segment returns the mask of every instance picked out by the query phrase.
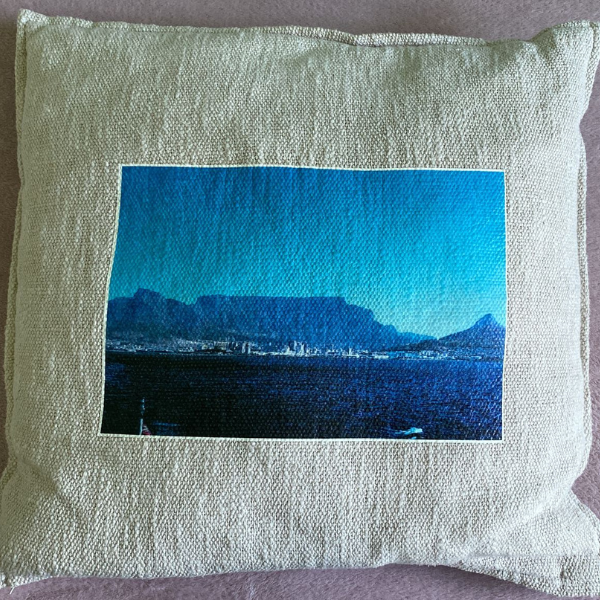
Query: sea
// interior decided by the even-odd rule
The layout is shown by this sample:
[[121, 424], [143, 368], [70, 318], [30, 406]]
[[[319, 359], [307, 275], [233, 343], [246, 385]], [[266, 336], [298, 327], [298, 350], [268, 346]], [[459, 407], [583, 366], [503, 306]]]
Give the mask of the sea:
[[436, 359], [382, 359], [343, 357], [262, 355], [221, 355], [118, 352], [106, 351], [105, 388], [101, 433], [140, 435], [142, 421], [151, 435], [167, 436], [249, 438], [365, 438], [451, 440], [498, 440], [502, 438], [502, 385], [503, 363], [499, 361]]

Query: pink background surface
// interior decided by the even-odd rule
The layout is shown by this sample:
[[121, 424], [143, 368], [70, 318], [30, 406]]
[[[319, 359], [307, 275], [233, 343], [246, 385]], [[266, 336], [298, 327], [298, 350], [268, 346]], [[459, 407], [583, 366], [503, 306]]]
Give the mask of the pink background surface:
[[[493, 2], [478, 0], [405, 0], [396, 4], [390, 0], [331, 0], [320, 2], [313, 0], [203, 0], [32, 0], [23, 4], [18, 0], [1, 0], [0, 12], [0, 323], [5, 323], [7, 288], [15, 209], [19, 184], [16, 161], [16, 135], [14, 123], [14, 74], [15, 19], [19, 8], [27, 8], [49, 15], [64, 15], [96, 20], [217, 27], [295, 24], [331, 28], [354, 33], [381, 32], [427, 32], [492, 39], [509, 38], [528, 39], [546, 27], [561, 22], [578, 19], [600, 20], [600, 3], [596, 0], [500, 0]], [[513, 584], [444, 567], [425, 567], [390, 565], [376, 569], [292, 571], [264, 573], [245, 573], [204, 577], [144, 580], [58, 578], [15, 588], [0, 590], [0, 600], [10, 596], [11, 600], [112, 600], [157, 599], [248, 600], [355, 600], [440, 599], [482, 600], [489, 599], [532, 600], [550, 597]], [[582, 127], [588, 154], [588, 249], [591, 303], [591, 375], [594, 406], [594, 442], [588, 467], [575, 486], [576, 493], [600, 516], [600, 80], [599, 76]], [[3, 380], [0, 390], [0, 422], [4, 423], [7, 414]], [[6, 461], [6, 445], [3, 429], [0, 435], [0, 469]], [[0, 358], [3, 357], [3, 334], [0, 341]]]

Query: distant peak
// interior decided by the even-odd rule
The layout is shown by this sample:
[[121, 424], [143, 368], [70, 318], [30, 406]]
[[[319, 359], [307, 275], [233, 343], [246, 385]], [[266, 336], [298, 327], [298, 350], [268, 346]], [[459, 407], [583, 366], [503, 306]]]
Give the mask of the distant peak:
[[490, 312], [479, 319], [475, 324], [478, 325], [499, 324]]
[[474, 329], [505, 329], [504, 325], [500, 324], [494, 317], [492, 314], [488, 313], [479, 319], [472, 327]]

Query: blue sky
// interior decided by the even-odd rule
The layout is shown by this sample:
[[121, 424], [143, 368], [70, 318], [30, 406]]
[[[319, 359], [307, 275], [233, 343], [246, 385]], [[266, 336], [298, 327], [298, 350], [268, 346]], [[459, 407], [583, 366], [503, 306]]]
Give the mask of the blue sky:
[[284, 167], [143, 167], [123, 166], [118, 236], [108, 297], [131, 296], [140, 286], [191, 304], [199, 295], [342, 296], [350, 303], [371, 309], [381, 323], [394, 325], [397, 329], [439, 337], [468, 327], [488, 312], [504, 325], [506, 317], [504, 177], [497, 171], [391, 170], [345, 170]]

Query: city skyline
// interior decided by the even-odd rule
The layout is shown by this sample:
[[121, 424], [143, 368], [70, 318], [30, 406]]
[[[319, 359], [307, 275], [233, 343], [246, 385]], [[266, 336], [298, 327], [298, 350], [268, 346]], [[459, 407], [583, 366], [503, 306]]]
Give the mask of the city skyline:
[[342, 298], [296, 298], [202, 296], [192, 305], [163, 297], [155, 291], [139, 289], [132, 298], [121, 297], [111, 300], [108, 304], [106, 349], [110, 352], [230, 355], [372, 358], [381, 359], [492, 360], [497, 361], [503, 359], [505, 330], [490, 314], [485, 315], [468, 329], [439, 339], [407, 332], [401, 334], [392, 327], [379, 324], [369, 310], [345, 303]]

